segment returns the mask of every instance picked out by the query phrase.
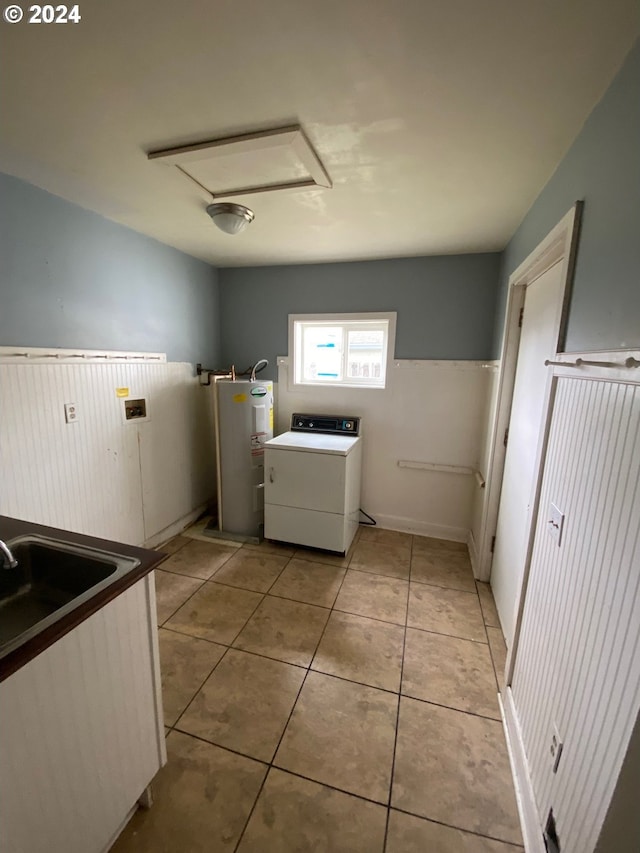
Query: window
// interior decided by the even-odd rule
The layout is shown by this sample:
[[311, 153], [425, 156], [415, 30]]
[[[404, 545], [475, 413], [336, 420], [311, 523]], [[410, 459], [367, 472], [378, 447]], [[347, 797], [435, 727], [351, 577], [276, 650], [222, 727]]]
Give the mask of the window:
[[382, 314], [306, 315], [289, 315], [290, 352], [293, 364], [293, 384], [380, 388], [385, 388], [388, 355], [392, 355], [396, 313]]

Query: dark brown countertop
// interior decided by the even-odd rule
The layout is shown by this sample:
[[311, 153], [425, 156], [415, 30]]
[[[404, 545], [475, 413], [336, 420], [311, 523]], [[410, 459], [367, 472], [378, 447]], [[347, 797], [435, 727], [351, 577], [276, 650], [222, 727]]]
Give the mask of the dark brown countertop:
[[0, 659], [0, 682], [11, 675], [51, 645], [157, 567], [167, 557], [164, 553], [103, 539], [87, 536], [69, 531], [37, 524], [0, 515], [0, 539], [6, 542], [19, 536], [34, 534], [100, 549], [135, 558], [141, 561], [138, 565], [81, 604], [74, 610]]

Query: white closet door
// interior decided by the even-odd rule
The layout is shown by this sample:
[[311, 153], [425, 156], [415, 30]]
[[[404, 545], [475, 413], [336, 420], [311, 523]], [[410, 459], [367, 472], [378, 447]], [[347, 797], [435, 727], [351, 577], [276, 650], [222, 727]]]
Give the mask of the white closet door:
[[558, 262], [527, 287], [512, 406], [491, 576], [491, 584], [507, 645], [511, 644], [515, 627], [516, 610], [522, 581], [527, 542], [528, 515], [533, 494], [538, 443], [543, 421], [548, 370], [543, 362], [556, 354], [564, 291], [562, 263]]

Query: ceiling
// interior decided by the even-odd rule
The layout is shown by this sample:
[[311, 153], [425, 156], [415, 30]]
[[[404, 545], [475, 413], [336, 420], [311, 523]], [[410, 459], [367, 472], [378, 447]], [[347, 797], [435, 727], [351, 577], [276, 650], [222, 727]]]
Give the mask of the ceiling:
[[[491, 251], [502, 250], [611, 81], [640, 30], [640, 6], [636, 0], [346, 0], [182, 0], [172, 3], [155, 0], [80, 0], [81, 23], [56, 25], [2, 24], [0, 69], [3, 79], [0, 169], [220, 267]], [[300, 123], [332, 179], [333, 188], [275, 192], [232, 199], [254, 209], [255, 220], [244, 233], [233, 237], [219, 232], [205, 213], [208, 196], [174, 167], [146, 158], [150, 151], [233, 135]]]

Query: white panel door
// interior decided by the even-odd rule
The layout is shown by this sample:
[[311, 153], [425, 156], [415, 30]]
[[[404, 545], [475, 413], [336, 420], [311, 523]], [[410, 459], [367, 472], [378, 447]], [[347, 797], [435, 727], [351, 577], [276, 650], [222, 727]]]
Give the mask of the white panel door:
[[527, 541], [528, 516], [535, 483], [538, 443], [543, 421], [548, 371], [543, 362], [556, 354], [564, 293], [563, 264], [558, 262], [527, 287], [512, 406], [491, 576], [491, 584], [506, 642], [510, 645], [514, 634], [516, 611], [523, 575]]
[[289, 507], [296, 507], [331, 513], [345, 514], [345, 481], [347, 457], [341, 455], [265, 448], [265, 503]]

